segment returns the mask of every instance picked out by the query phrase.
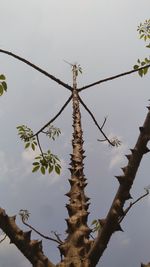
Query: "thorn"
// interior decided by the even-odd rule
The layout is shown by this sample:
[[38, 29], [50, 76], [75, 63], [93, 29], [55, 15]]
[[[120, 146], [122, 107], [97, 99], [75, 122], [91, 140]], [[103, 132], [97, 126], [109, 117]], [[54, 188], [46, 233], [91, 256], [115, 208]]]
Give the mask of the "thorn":
[[30, 241], [31, 235], [32, 230], [31, 232], [31, 230], [29, 231], [24, 232], [24, 237], [26, 241]]
[[128, 191], [125, 195], [125, 198], [126, 200], [133, 199], [130, 193]]
[[125, 173], [127, 169], [127, 167], [123, 167], [121, 168], [124, 174], [125, 174]]
[[16, 215], [9, 217], [9, 219], [15, 222], [16, 218]]
[[90, 198], [85, 195], [85, 200], [87, 203], [90, 199]]
[[144, 129], [144, 127], [139, 127], [140, 132], [143, 133]]
[[72, 180], [73, 179], [68, 179], [69, 182], [72, 187], [74, 185], [76, 181]]
[[128, 160], [130, 160], [132, 155], [130, 154], [126, 155], [125, 155]]
[[68, 168], [72, 175], [73, 171], [73, 170], [71, 166], [70, 168]]
[[134, 149], [130, 149], [130, 150], [132, 153], [133, 154], [137, 151]]
[[37, 250], [42, 249], [42, 241], [34, 240], [31, 241], [31, 246], [35, 249]]
[[150, 110], [150, 106], [147, 106], [147, 109]]
[[119, 231], [124, 232], [119, 223], [116, 225], [115, 231]]
[[66, 193], [65, 192], [65, 196], [69, 197], [70, 199], [70, 192]]
[[118, 182], [121, 184], [124, 182], [125, 176], [115, 176], [116, 179], [117, 177]]
[[147, 147], [145, 147], [143, 151], [144, 154], [148, 153], [149, 151], [150, 153], [150, 149]]

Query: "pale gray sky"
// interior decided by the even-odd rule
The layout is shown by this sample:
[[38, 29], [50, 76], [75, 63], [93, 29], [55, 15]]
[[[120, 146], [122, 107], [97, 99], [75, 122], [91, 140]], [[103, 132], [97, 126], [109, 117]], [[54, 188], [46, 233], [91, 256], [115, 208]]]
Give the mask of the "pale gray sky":
[[[1, 29], [0, 34], [0, 47], [11, 51], [35, 63], [67, 83], [71, 84], [71, 73], [69, 65], [64, 63], [64, 59], [70, 62], [77, 62], [83, 67], [83, 74], [79, 79], [79, 86], [84, 85], [109, 76], [132, 69], [137, 59], [149, 56], [149, 50], [145, 48], [144, 42], [139, 40], [136, 29], [139, 23], [149, 18], [150, 2], [146, 0], [141, 1], [135, 0], [126, 1], [114, 0], [42, 0], [12, 0], [0, 0], [1, 13], [0, 18]], [[8, 93], [0, 99], [0, 121], [1, 125], [0, 146], [0, 204], [10, 214], [16, 214], [22, 208], [27, 209], [31, 212], [30, 222], [42, 232], [48, 234], [52, 230], [56, 230], [63, 235], [66, 228], [64, 220], [67, 216], [65, 205], [67, 198], [63, 196], [68, 190], [69, 186], [67, 180], [70, 175], [68, 171], [69, 157], [71, 150], [71, 107], [70, 105], [54, 124], [62, 129], [62, 134], [56, 143], [43, 142], [45, 147], [50, 147], [62, 160], [63, 170], [60, 177], [55, 175], [43, 176], [39, 173], [31, 174], [32, 165], [31, 154], [23, 150], [23, 146], [17, 135], [16, 126], [20, 124], [26, 124], [36, 131], [57, 112], [69, 95], [68, 91], [29, 67], [5, 55], [0, 54], [0, 73], [4, 73], [7, 77], [8, 83]], [[91, 199], [89, 222], [96, 218], [104, 217], [111, 204], [112, 199], [118, 186], [114, 176], [120, 173], [120, 169], [126, 162], [124, 155], [134, 144], [138, 135], [138, 127], [142, 124], [146, 114], [146, 106], [150, 97], [149, 90], [149, 74], [142, 79], [135, 74], [85, 90], [81, 95], [89, 106], [99, 122], [102, 123], [105, 116], [108, 115], [108, 121], [106, 127], [107, 134], [120, 137], [124, 144], [116, 151], [103, 144], [99, 144], [96, 140], [101, 137], [88, 115], [82, 108], [82, 117], [83, 123], [86, 155], [85, 164], [85, 173], [89, 181], [87, 193]], [[123, 223], [124, 233], [116, 233], [112, 238], [98, 266], [105, 267], [111, 266], [113, 267], [140, 266], [140, 262], [150, 262], [149, 252], [150, 240], [149, 228], [150, 222], [150, 199], [148, 198], [133, 209]], [[0, 267], [26, 267], [31, 266], [12, 244], [6, 241], [0, 247]], [[143, 193], [143, 188], [150, 183], [149, 174], [149, 155], [144, 157], [132, 191], [133, 197], [137, 197]], [[57, 250], [53, 244], [43, 241], [46, 254], [56, 263], [59, 256]]]

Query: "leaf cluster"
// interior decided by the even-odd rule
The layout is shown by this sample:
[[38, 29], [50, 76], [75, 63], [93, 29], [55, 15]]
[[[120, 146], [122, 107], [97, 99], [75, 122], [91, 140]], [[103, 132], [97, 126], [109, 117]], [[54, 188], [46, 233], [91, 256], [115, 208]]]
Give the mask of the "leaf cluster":
[[22, 126], [17, 126], [18, 131], [18, 135], [19, 135], [21, 140], [24, 141], [25, 145], [25, 149], [31, 147], [33, 151], [34, 149], [35, 151], [35, 147], [37, 146], [37, 144], [35, 136], [32, 135], [34, 135], [32, 130], [28, 127], [25, 125], [20, 125]]
[[36, 172], [36, 170], [37, 172], [39, 169], [44, 176], [47, 170], [49, 174], [53, 171], [55, 171], [59, 176], [60, 174], [61, 168], [60, 164], [60, 160], [59, 159], [56, 155], [52, 154], [50, 150], [48, 150], [47, 153], [40, 154], [39, 156], [35, 157], [35, 162], [33, 162], [33, 167], [32, 172]]
[[[146, 58], [145, 59], [141, 61], [140, 59], [137, 60], [137, 64], [133, 66], [135, 67], [132, 67], [136, 70], [140, 68], [149, 64], [150, 64], [150, 59]], [[138, 72], [138, 73], [142, 78], [142, 76], [147, 74], [149, 67], [143, 69], [140, 69]]]
[[113, 146], [117, 147], [121, 146], [122, 143], [116, 136], [110, 139], [110, 140]]
[[61, 130], [60, 129], [55, 127], [52, 125], [50, 125], [45, 133], [49, 138], [52, 138], [52, 140], [55, 140], [56, 138], [57, 137], [61, 134]]
[[6, 80], [6, 78], [2, 73], [0, 76], [0, 96], [2, 96], [4, 92], [8, 91], [7, 90], [7, 84], [5, 80]]
[[[144, 23], [140, 23], [140, 24], [137, 29], [138, 32], [140, 36], [140, 39], [144, 39], [142, 40], [147, 41], [149, 38], [150, 40], [150, 18], [149, 20], [145, 20]], [[150, 47], [150, 43], [149, 46], [146, 47]]]
[[29, 211], [25, 209], [21, 209], [19, 212], [19, 214], [21, 218], [23, 221], [27, 221], [28, 220], [30, 215]]

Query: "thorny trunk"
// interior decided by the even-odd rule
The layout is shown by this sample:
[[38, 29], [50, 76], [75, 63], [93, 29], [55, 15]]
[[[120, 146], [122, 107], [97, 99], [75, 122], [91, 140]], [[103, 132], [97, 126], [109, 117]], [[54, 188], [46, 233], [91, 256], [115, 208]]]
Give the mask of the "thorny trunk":
[[91, 231], [87, 225], [88, 212], [88, 208], [89, 204], [88, 202], [89, 198], [85, 195], [84, 190], [86, 186], [86, 179], [83, 172], [84, 166], [83, 162], [84, 156], [83, 143], [81, 121], [81, 117], [79, 104], [78, 93], [76, 83], [76, 79], [77, 73], [76, 64], [73, 67], [73, 128], [73, 138], [72, 142], [73, 152], [71, 155], [71, 166], [70, 170], [71, 174], [71, 178], [69, 181], [71, 187], [70, 191], [66, 194], [69, 198], [69, 204], [66, 205], [68, 211], [69, 217], [66, 221], [67, 223], [67, 231], [66, 231], [68, 235], [64, 243], [60, 247], [61, 254], [64, 256], [62, 262], [57, 266], [62, 267], [88, 267], [89, 265], [86, 259], [87, 254], [91, 246], [91, 242], [89, 239], [89, 235]]

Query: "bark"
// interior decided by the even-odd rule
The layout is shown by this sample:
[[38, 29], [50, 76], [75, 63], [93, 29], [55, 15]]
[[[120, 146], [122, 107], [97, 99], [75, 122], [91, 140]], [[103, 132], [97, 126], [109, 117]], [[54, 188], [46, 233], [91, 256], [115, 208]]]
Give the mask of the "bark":
[[87, 254], [91, 246], [91, 242], [93, 242], [89, 240], [89, 235], [91, 231], [87, 225], [87, 220], [89, 212], [88, 213], [89, 202], [89, 198], [85, 195], [84, 190], [87, 184], [86, 179], [83, 172], [84, 166], [83, 162], [84, 156], [82, 132], [81, 120], [81, 116], [80, 112], [78, 92], [76, 88], [76, 74], [74, 71], [73, 98], [73, 138], [72, 143], [73, 151], [71, 155], [71, 166], [70, 170], [71, 174], [71, 178], [69, 181], [71, 187], [70, 191], [66, 194], [69, 198], [69, 204], [66, 205], [68, 212], [69, 216], [66, 220], [67, 224], [67, 231], [66, 231], [68, 235], [63, 245], [59, 247], [62, 255], [64, 256], [63, 261], [57, 266], [66, 267], [82, 267], [89, 266], [88, 259], [86, 259]]
[[49, 261], [47, 257], [43, 254], [42, 247], [42, 242], [37, 240], [31, 240], [31, 231], [25, 232], [23, 232], [16, 224], [15, 222], [16, 216], [10, 217], [6, 214], [4, 209], [0, 208], [0, 227], [4, 232], [10, 239], [10, 243], [12, 243], [16, 245], [16, 246], [22, 253], [30, 262], [33, 266], [34, 267], [55, 267], [55, 265]]

